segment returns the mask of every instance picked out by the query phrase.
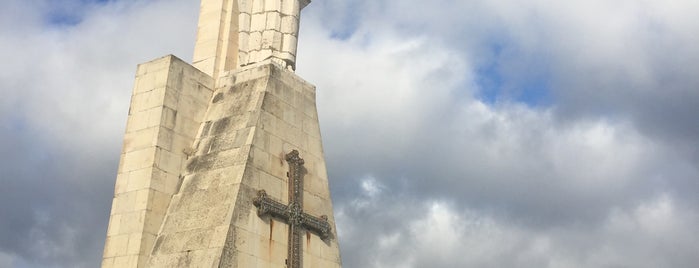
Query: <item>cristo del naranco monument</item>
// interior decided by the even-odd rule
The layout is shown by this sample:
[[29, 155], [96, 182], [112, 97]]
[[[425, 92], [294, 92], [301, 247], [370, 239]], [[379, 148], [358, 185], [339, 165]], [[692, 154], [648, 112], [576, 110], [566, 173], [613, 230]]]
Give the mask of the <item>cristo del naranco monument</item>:
[[315, 103], [315, 87], [295, 74], [300, 12], [311, 0], [202, 0], [194, 57], [191, 65], [171, 55], [138, 66], [130, 107], [101, 267], [247, 267], [330, 268], [341, 267], [338, 243]]

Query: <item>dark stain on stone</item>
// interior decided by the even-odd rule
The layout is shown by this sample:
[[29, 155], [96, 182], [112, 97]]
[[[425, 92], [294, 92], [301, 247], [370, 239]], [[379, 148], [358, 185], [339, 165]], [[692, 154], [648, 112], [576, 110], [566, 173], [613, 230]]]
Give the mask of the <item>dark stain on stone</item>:
[[208, 136], [210, 130], [212, 125], [212, 121], [206, 121], [202, 130], [202, 132], [201, 137], [205, 137]]
[[167, 122], [169, 126], [175, 127], [177, 120], [177, 110], [171, 110], [172, 115], [173, 116], [168, 119], [171, 119]]
[[152, 252], [156, 252], [160, 251], [160, 248], [163, 242], [164, 238], [163, 236], [158, 236], [158, 237], [155, 242], [155, 246], [154, 244]]
[[311, 233], [310, 232], [306, 232], [307, 247], [305, 248], [310, 249], [311, 235]]
[[219, 265], [220, 268], [227, 267], [233, 267], [233, 266], [237, 259], [238, 251], [236, 250], [235, 243], [236, 240], [239, 239], [236, 235], [236, 233], [233, 226], [230, 224], [228, 232], [226, 236], [226, 240], [224, 243], [223, 250], [221, 258]]
[[230, 117], [225, 117], [215, 122], [212, 128], [212, 134], [217, 135], [222, 133], [227, 129], [230, 124]]
[[184, 180], [184, 176], [182, 175], [181, 174], [178, 178], [177, 186], [176, 189], [177, 187], [177, 192], [180, 192], [181, 190], [182, 185]]
[[217, 103], [224, 99], [224, 95], [223, 93], [219, 93], [217, 94], [216, 94], [212, 100], [212, 103]]
[[271, 260], [271, 258], [272, 254], [274, 245], [273, 240], [273, 232], [274, 220], [270, 219], [270, 234], [268, 244], [269, 242], [268, 249], [269, 252], [268, 253]]
[[248, 87], [250, 83], [248, 82], [244, 82], [244, 83], [230, 87], [229, 92], [230, 93], [234, 93], [240, 90], [240, 89], [244, 89]]
[[195, 156], [190, 159], [189, 160], [186, 167], [187, 172], [192, 173], [196, 171], [198, 166], [199, 166], [200, 161], [200, 157], [199, 156]]

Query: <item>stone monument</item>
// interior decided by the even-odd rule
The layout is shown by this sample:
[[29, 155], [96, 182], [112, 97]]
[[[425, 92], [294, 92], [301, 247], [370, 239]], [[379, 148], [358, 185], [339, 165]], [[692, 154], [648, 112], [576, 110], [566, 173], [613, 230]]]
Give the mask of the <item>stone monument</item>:
[[300, 12], [311, 0], [202, 0], [193, 65], [169, 55], [138, 66], [115, 188], [103, 258], [102, 267], [249, 267], [328, 268], [341, 267], [340, 256], [315, 103], [315, 87], [294, 74]]

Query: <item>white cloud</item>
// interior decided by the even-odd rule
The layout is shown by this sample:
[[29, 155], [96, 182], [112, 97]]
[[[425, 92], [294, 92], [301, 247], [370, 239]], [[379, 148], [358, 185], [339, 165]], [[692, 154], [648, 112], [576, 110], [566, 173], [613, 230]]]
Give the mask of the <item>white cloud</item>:
[[14, 259], [11, 255], [1, 252], [0, 253], [0, 267], [11, 267], [13, 263], [13, 259]]
[[[417, 217], [404, 219], [403, 225], [397, 223], [402, 219], [394, 218], [396, 224], [387, 232], [379, 234], [369, 240], [361, 240], [360, 259], [351, 259], [345, 262], [353, 267], [424, 267], [428, 265], [435, 267], [556, 267], [564, 268], [589, 267], [692, 267], [698, 259], [692, 252], [696, 245], [692, 235], [692, 226], [699, 224], [699, 219], [695, 212], [679, 210], [667, 196], [661, 196], [648, 202], [626, 210], [615, 210], [606, 215], [603, 223], [598, 225], [581, 225], [562, 228], [555, 228], [545, 231], [537, 231], [472, 210], [463, 211], [442, 201], [428, 201], [410, 212], [417, 213]], [[398, 209], [402, 204], [387, 202], [391, 199], [384, 199], [382, 203], [391, 205], [373, 208], [373, 213], [382, 214], [386, 210]], [[359, 243], [349, 239], [345, 239], [345, 245]], [[376, 224], [370, 220], [362, 222], [368, 224]]]
[[[42, 19], [29, 17], [29, 23], [38, 28], [22, 29], [3, 29], [2, 41], [5, 51], [14, 51], [6, 54], [10, 63], [0, 70], [2, 74], [1, 87], [6, 93], [0, 106], [7, 109], [3, 114], [15, 114], [28, 120], [30, 124], [60, 142], [82, 147], [82, 144], [101, 145], [103, 139], [119, 140], [125, 120], [124, 112], [127, 108], [136, 64], [170, 53], [175, 53], [187, 58], [193, 46], [197, 5], [185, 1], [173, 2], [157, 1], [149, 4], [139, 3], [113, 2], [102, 6], [92, 8], [79, 25], [56, 27], [32, 20]], [[23, 3], [14, 5], [23, 8], [32, 4]], [[123, 124], [114, 124], [115, 120]]]
[[[345, 252], [350, 252], [348, 265], [352, 267], [420, 267], [427, 262], [436, 267], [474, 265], [480, 267], [581, 267], [613, 265], [651, 267], [655, 264], [680, 264], [694, 259], [687, 255], [676, 261], [671, 255], [654, 256], [655, 261], [638, 261], [656, 241], [651, 233], [639, 232], [635, 242], [645, 246], [626, 252], [622, 246], [630, 232], [620, 234], [618, 240], [605, 240], [609, 234], [603, 228], [613, 211], [634, 211], [639, 203], [647, 202], [662, 191], [682, 189], [684, 182], [675, 175], [691, 163], [670, 144], [647, 134], [632, 117], [598, 111], [596, 116], [563, 117], [567, 102], [553, 103], [551, 107], [536, 107], [506, 100], [489, 104], [478, 99], [477, 93], [482, 90], [475, 81], [483, 57], [465, 57], [481, 47], [465, 41], [461, 50], [445, 41], [453, 36], [404, 35], [405, 30], [394, 26], [402, 24], [431, 26], [470, 20], [460, 17], [440, 16], [445, 20], [436, 22], [414, 17], [408, 11], [405, 17], [388, 16], [368, 18], [348, 39], [334, 39], [329, 29], [320, 28], [322, 16], [307, 19], [301, 47], [306, 49], [299, 59], [308, 67], [300, 67], [300, 74], [318, 85], [319, 106], [330, 171], [340, 189], [366, 189], [367, 180], [357, 179], [371, 173], [383, 187], [382, 194], [371, 198], [345, 190], [341, 192], [338, 224], [345, 238]], [[557, 46], [569, 50], [569, 44], [545, 44], [546, 40], [567, 42], [587, 37], [564, 35], [541, 39], [540, 33], [576, 25], [581, 32], [593, 31], [594, 22], [584, 18], [596, 9], [607, 7], [601, 2], [583, 5], [580, 13], [572, 12], [577, 8], [559, 5], [547, 6], [542, 2], [521, 3], [519, 7], [499, 2], [492, 5], [476, 5], [486, 16], [498, 12], [501, 26], [492, 25], [494, 19], [485, 19], [485, 28], [506, 27], [513, 35], [506, 45], [515, 47], [513, 56], [535, 50], [532, 55], [547, 55], [549, 60], [577, 64], [576, 57], [605, 61], [581, 64], [581, 67], [615, 68], [628, 64], [633, 75], [618, 78], [631, 83], [642, 83], [650, 71], [633, 59], [633, 53], [648, 53], [645, 49], [619, 54], [617, 30], [633, 35], [634, 18], [622, 18], [599, 35], [603, 42], [591, 44], [591, 56], [578, 53], [570, 56], [536, 52]], [[433, 199], [454, 200], [453, 208], [447, 213], [442, 205], [435, 207], [424, 201]], [[470, 221], [475, 222], [471, 234], [449, 223], [458, 221], [467, 226]], [[628, 62], [608, 63], [613, 57], [630, 57]], [[445, 230], [461, 235], [457, 246]], [[593, 96], [612, 88], [580, 92]], [[599, 15], [613, 17], [614, 12], [625, 12], [618, 8]], [[606, 242], [599, 250], [594, 243], [595, 238]], [[387, 9], [408, 3], [386, 3]], [[684, 234], [694, 229], [687, 225], [682, 228]], [[480, 254], [462, 254], [464, 248]], [[676, 247], [685, 244], [679, 241], [667, 246]], [[573, 18], [565, 17], [566, 10], [574, 13]], [[551, 79], [570, 79], [565, 74]], [[521, 65], [534, 70], [541, 66]], [[472, 246], [462, 241], [479, 241]], [[364, 248], [373, 242], [380, 246]], [[689, 206], [685, 214], [697, 209]], [[584, 79], [584, 74], [577, 74], [576, 79]]]

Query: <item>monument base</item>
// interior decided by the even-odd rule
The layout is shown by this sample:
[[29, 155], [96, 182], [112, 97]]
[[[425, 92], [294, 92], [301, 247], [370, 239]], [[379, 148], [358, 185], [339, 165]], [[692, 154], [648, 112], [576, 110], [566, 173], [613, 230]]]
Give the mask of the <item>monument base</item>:
[[[174, 129], [181, 127], [179, 117], [199, 111], [196, 133], [179, 139], [174, 153], [178, 158], [155, 154], [152, 160], [139, 158], [140, 164], [152, 170], [161, 164], [169, 164], [178, 176], [169, 176], [172, 195], [148, 195], [143, 201], [142, 214], [161, 215], [158, 219], [140, 221], [142, 227], [126, 237], [127, 244], [140, 244], [139, 248], [129, 252], [112, 253], [114, 246], [108, 239], [103, 267], [288, 267], [311, 267], [326, 268], [341, 267], [341, 264], [315, 103], [315, 87], [281, 66], [269, 61], [260, 63], [223, 75], [204, 106], [194, 110], [183, 104], [160, 118], [155, 125], [167, 125]], [[311, 228], [298, 229], [301, 235], [289, 234], [291, 217], [283, 216], [292, 206], [285, 207], [281, 217], [258, 216], [258, 208], [252, 203], [262, 189], [271, 200], [286, 204], [293, 193], [290, 189], [290, 164], [285, 157], [294, 151], [301, 157], [303, 172], [298, 189], [302, 189], [299, 202], [304, 214], [294, 222], [315, 219], [312, 215], [327, 215], [330, 232], [324, 239]], [[154, 191], [162, 174], [152, 172], [138, 178], [141, 184], [149, 185], [145, 190]], [[158, 151], [167, 135], [150, 136], [149, 150]], [[179, 103], [191, 102], [195, 94], [182, 94], [182, 98], [172, 98], [171, 94], [162, 94], [162, 100], [177, 99]], [[177, 81], [177, 69], [160, 76], [172, 77], [172, 92], [188, 92], [188, 90], [174, 88]], [[200, 79], [209, 85], [208, 77], [180, 76], [185, 82]], [[132, 213], [136, 208], [124, 208], [122, 212]], [[128, 161], [122, 159], [121, 171]], [[141, 65], [146, 68], [159, 62]]]

